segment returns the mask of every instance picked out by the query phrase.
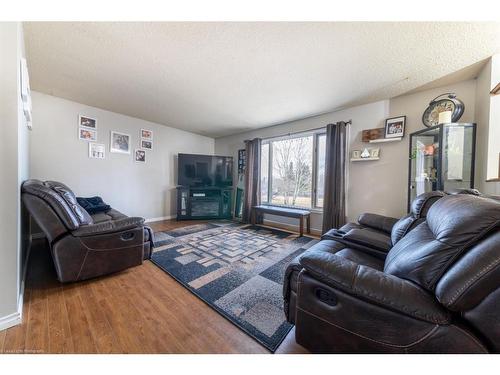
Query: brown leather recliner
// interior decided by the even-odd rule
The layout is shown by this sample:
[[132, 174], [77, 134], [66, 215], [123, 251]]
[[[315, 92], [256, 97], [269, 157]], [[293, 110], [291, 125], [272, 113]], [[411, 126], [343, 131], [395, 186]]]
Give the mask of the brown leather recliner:
[[45, 234], [49, 243], [58, 279], [62, 282], [69, 282], [83, 280], [119, 271], [142, 264], [144, 259], [149, 259], [153, 246], [153, 233], [148, 227], [144, 226], [144, 219], [139, 217], [128, 217], [114, 209], [90, 215], [79, 205], [73, 192], [63, 183], [51, 181], [44, 182], [33, 179], [22, 183], [22, 200], [33, 218]]
[[314, 245], [290, 264], [286, 272], [284, 289], [285, 309], [288, 321], [296, 324], [296, 341], [313, 352], [408, 353], [500, 353], [500, 202], [468, 193], [442, 196], [429, 208], [425, 220], [405, 234], [390, 249], [384, 258], [357, 247], [331, 239], [325, 239]]

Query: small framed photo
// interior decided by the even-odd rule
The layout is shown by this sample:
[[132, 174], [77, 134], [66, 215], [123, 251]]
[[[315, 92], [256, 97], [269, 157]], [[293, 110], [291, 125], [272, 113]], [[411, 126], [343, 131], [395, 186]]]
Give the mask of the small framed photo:
[[385, 138], [400, 138], [404, 136], [405, 126], [406, 120], [406, 116], [401, 116], [397, 117], [386, 119], [385, 126]]
[[146, 151], [142, 149], [135, 149], [135, 161], [141, 163], [145, 163], [146, 161]]
[[370, 150], [370, 157], [373, 158], [379, 158], [380, 154], [380, 149], [378, 148], [374, 148]]
[[151, 150], [153, 149], [153, 142], [148, 140], [142, 139], [141, 142], [141, 148]]
[[97, 119], [82, 115], [79, 115], [79, 125], [80, 127], [84, 127], [92, 129], [97, 129]]
[[80, 140], [89, 141], [96, 141], [97, 139], [97, 132], [94, 130], [93, 130], [86, 128], [79, 127], [79, 138]]
[[359, 159], [361, 154], [361, 151], [359, 150], [353, 150], [352, 153], [352, 158], [355, 159]]
[[111, 131], [110, 144], [110, 152], [115, 153], [119, 153], [130, 154], [131, 137], [127, 134], [114, 131]]
[[104, 159], [105, 157], [105, 146], [104, 144], [92, 143], [93, 142], [89, 143], [89, 158]]
[[145, 129], [141, 129], [141, 139], [148, 140], [153, 140], [153, 131]]

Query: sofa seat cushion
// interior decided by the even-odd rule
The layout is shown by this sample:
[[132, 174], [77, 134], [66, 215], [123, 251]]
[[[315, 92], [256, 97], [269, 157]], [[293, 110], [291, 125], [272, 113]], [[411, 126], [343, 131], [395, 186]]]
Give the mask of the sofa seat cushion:
[[369, 267], [379, 271], [382, 271], [384, 267], [384, 261], [380, 259], [360, 251], [348, 248], [345, 248], [336, 253], [336, 255], [351, 261], [357, 264]]
[[127, 216], [118, 211], [114, 209], [110, 209], [109, 211], [96, 213], [91, 215], [92, 219], [96, 224], [102, 222], [116, 220], [126, 218]]

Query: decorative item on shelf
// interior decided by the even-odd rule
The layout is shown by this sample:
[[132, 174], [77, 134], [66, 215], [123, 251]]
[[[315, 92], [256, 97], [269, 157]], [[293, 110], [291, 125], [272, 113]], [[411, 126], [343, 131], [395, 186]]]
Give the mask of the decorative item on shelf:
[[384, 139], [384, 128], [376, 128], [372, 129], [362, 130], [362, 142], [369, 142], [373, 140]]
[[433, 144], [432, 145], [428, 145], [423, 147], [422, 151], [424, 156], [430, 156], [434, 155], [435, 151], [437, 147], [437, 145]]
[[386, 119], [385, 124], [385, 137], [386, 139], [395, 138], [400, 138], [404, 137], [405, 126], [406, 120], [406, 116], [397, 116], [399, 117], [395, 117]]
[[359, 150], [353, 150], [352, 153], [352, 159], [359, 159], [361, 154], [361, 151]]
[[130, 150], [131, 144], [130, 139], [131, 139], [130, 135], [114, 131], [111, 131], [110, 142], [110, 152], [115, 153], [119, 153], [130, 154]]
[[141, 163], [145, 163], [146, 161], [146, 151], [141, 149], [135, 149], [135, 161]]
[[361, 154], [361, 156], [360, 154], [361, 158], [368, 158], [372, 155], [370, 155], [370, 152], [366, 147]]
[[89, 158], [104, 159], [105, 157], [105, 145], [103, 144], [94, 143], [90, 142], [89, 145]]
[[370, 158], [379, 158], [380, 153], [380, 149], [378, 148], [374, 148], [370, 150]]
[[[461, 100], [457, 99], [455, 93], [445, 93], [438, 96], [431, 101], [426, 109], [423, 114], [422, 119], [423, 124], [427, 127], [431, 127], [439, 124], [439, 113], [447, 111], [451, 111], [452, 113], [450, 122], [456, 122], [460, 119], [464, 112], [465, 108], [464, 104]], [[444, 96], [448, 96], [445, 98], [440, 98]]]
[[443, 112], [439, 112], [438, 120], [438, 124], [444, 124], [451, 123], [452, 117], [452, 111], [441, 111]]

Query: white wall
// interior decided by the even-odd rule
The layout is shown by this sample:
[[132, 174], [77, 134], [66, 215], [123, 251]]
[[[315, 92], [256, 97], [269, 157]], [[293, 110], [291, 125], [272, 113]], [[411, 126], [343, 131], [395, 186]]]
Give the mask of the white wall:
[[[352, 119], [350, 135], [350, 150], [376, 147], [380, 147], [380, 160], [371, 162], [363, 162], [349, 163], [349, 178], [347, 208], [348, 220], [355, 220], [360, 213], [373, 212], [395, 217], [400, 217], [406, 213], [408, 168], [409, 133], [425, 128], [420, 119], [422, 114], [432, 99], [442, 93], [453, 91], [465, 104], [465, 111], [460, 122], [473, 122], [475, 109], [475, 80], [469, 80], [455, 84], [399, 97], [346, 109], [302, 120], [295, 121], [241, 134], [218, 138], [215, 142], [215, 153], [221, 155], [230, 155], [237, 158], [237, 150], [244, 147], [243, 140], [257, 137], [264, 138], [282, 135], [292, 132], [303, 131], [327, 125], [329, 123]], [[406, 115], [407, 119], [405, 136], [401, 142], [397, 142], [374, 145], [361, 142], [361, 131], [365, 129], [384, 127], [385, 118]], [[321, 230], [322, 213], [312, 213], [312, 229]], [[288, 224], [295, 221], [268, 215], [266, 219]]]
[[28, 132], [22, 112], [22, 105], [20, 97], [20, 60], [24, 55], [24, 48], [22, 24], [13, 22], [8, 23], [2, 22], [0, 26], [0, 169], [1, 176], [0, 193], [0, 235], [2, 243], [0, 250], [0, 330], [20, 323], [22, 310], [22, 287], [23, 261], [28, 244], [27, 237], [28, 229], [26, 225], [27, 221], [23, 219], [20, 197], [20, 185], [28, 175]]
[[494, 55], [488, 62], [480, 73], [477, 79], [476, 98], [477, 143], [476, 162], [476, 185], [479, 190], [487, 194], [500, 195], [500, 181], [486, 181], [488, 180], [498, 178], [498, 156], [500, 152], [500, 95], [492, 96], [490, 94], [491, 89], [500, 81], [500, 55]]
[[[176, 170], [176, 154], [184, 153], [214, 154], [214, 139], [198, 135], [162, 125], [99, 109], [37, 92], [33, 92], [33, 128], [30, 146], [31, 150], [30, 166], [31, 170], [31, 178], [60, 181], [72, 188], [77, 196], [101, 196], [108, 204], [127, 215], [144, 217], [148, 219], [175, 216], [176, 206], [175, 202]], [[139, 148], [141, 128], [152, 130], [154, 134], [154, 149], [147, 152], [147, 164], [133, 162], [133, 153], [126, 155], [109, 152], [110, 131], [114, 130], [132, 135], [132, 148]], [[78, 139], [78, 114], [97, 118], [98, 143], [106, 144], [106, 158], [102, 160], [88, 158], [88, 142]]]

